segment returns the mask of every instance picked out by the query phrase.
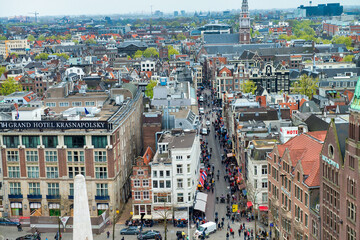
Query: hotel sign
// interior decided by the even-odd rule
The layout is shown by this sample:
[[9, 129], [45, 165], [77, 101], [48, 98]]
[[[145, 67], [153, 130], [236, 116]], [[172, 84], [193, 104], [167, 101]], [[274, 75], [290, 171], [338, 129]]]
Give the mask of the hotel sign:
[[339, 164], [336, 162], [323, 155], [322, 156], [322, 160], [333, 166], [338, 169], [339, 169]]
[[18, 130], [37, 129], [105, 129], [110, 130], [112, 124], [111, 124], [106, 121], [0, 121], [0, 129], [14, 129]]

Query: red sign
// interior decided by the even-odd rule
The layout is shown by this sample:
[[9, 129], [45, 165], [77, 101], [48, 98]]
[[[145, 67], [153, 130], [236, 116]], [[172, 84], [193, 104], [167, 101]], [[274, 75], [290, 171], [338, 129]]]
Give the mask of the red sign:
[[287, 134], [290, 135], [297, 135], [298, 134], [298, 130], [287, 130]]

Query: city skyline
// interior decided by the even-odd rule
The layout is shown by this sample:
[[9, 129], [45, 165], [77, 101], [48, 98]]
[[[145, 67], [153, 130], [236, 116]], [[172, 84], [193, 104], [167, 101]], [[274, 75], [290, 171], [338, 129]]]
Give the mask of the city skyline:
[[[24, 0], [15, 0], [7, 3], [7, 8], [0, 8], [0, 17], [8, 17], [21, 15], [33, 17], [34, 15], [30, 13], [35, 11], [39, 13], [39, 17], [48, 16], [77, 15], [102, 15], [125, 14], [149, 14], [151, 11], [151, 5], [153, 12], [157, 10], [167, 13], [184, 10], [187, 12], [202, 11], [221, 11], [235, 9], [240, 9], [241, 5], [241, 0], [223, 0], [220, 8], [214, 0], [212, 5], [203, 0], [194, 2], [187, 0], [182, 1], [182, 5], [175, 5], [171, 2], [160, 0], [147, 1], [141, 0], [134, 2], [126, 2], [127, 6], [123, 7], [124, 1], [107, 0], [99, 6], [93, 7], [93, 6], [99, 3], [93, 0], [88, 1], [82, 0], [75, 1], [65, 0], [55, 8], [51, 4], [49, 5], [47, 1], [41, 0], [26, 1]], [[249, 1], [249, 7], [251, 10], [258, 9], [284, 9], [283, 1], [279, 0], [270, 1], [262, 0], [256, 1]], [[287, 3], [286, 8], [296, 8], [301, 5], [309, 5], [308, 1], [301, 0]], [[343, 5], [358, 5], [357, 0], [345, 0], [340, 2]], [[331, 3], [335, 1], [318, 1], [312, 1], [312, 5]], [[115, 5], [119, 6], [117, 8], [111, 7]]]

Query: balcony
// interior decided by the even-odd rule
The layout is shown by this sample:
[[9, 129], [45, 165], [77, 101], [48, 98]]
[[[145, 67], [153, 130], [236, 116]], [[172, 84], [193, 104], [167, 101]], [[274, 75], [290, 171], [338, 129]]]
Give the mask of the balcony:
[[46, 195], [46, 199], [48, 200], [52, 200], [61, 199], [60, 195]]
[[27, 197], [29, 199], [42, 199], [42, 195], [38, 194], [28, 194]]
[[68, 199], [71, 200], [75, 199], [74, 198], [74, 196], [72, 195], [68, 195]]
[[95, 200], [110, 200], [110, 197], [108, 196], [95, 196]]
[[21, 194], [9, 194], [8, 197], [10, 199], [19, 199], [23, 198], [23, 195]]

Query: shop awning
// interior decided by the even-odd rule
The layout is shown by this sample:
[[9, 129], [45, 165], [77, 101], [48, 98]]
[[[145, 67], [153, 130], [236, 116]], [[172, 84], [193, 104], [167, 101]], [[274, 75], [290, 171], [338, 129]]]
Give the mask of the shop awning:
[[196, 202], [194, 208], [196, 210], [197, 210], [201, 211], [205, 213], [206, 207], [206, 202], [200, 200], [196, 200]]
[[196, 196], [196, 200], [201, 200], [207, 202], [207, 199], [208, 195], [206, 193], [198, 192]]
[[10, 205], [11, 208], [22, 208], [22, 203], [16, 202], [12, 203]]
[[268, 211], [268, 207], [266, 206], [259, 206], [259, 210], [262, 211]]
[[60, 209], [60, 204], [56, 203], [51, 203], [48, 205], [49, 209]]
[[108, 209], [108, 204], [97, 204], [97, 209], [100, 210], [104, 210]]
[[148, 220], [152, 219], [152, 215], [145, 215], [143, 219], [147, 219]]
[[132, 219], [134, 220], [141, 219], [141, 216], [139, 215], [133, 215]]
[[35, 209], [41, 208], [41, 203], [30, 203], [30, 209], [34, 209], [37, 208]]
[[175, 218], [176, 220], [183, 219], [188, 219], [188, 212], [186, 211], [175, 211]]
[[156, 220], [157, 219], [164, 219], [166, 216], [166, 219], [172, 219], [172, 210], [165, 210], [167, 211], [161, 210], [154, 210], [153, 214], [152, 215], [152, 219]]
[[253, 206], [252, 202], [250, 201], [247, 202], [247, 207], [249, 208]]

